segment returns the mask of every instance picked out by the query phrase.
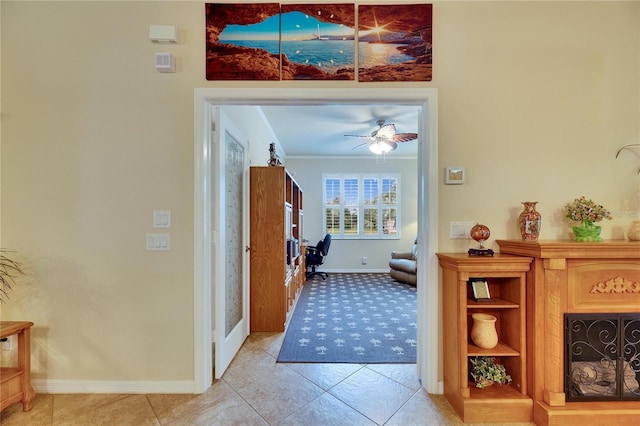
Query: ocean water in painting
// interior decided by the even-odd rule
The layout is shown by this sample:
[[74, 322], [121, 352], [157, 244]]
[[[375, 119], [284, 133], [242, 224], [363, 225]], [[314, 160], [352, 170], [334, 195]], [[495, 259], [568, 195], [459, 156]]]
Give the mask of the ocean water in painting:
[[372, 68], [377, 66], [401, 63], [413, 60], [413, 56], [406, 55], [400, 52], [396, 47], [403, 46], [398, 44], [378, 43], [369, 43], [359, 42], [358, 64], [359, 68]]
[[[246, 47], [262, 49], [276, 55], [280, 53], [280, 38], [283, 52], [291, 62], [312, 65], [328, 73], [334, 73], [340, 68], [355, 68], [356, 46], [353, 29], [344, 25], [321, 22], [313, 17], [297, 11], [293, 11], [270, 17], [259, 23], [250, 25], [227, 25], [220, 35], [220, 42]], [[410, 56], [404, 55], [397, 50], [398, 44], [359, 42], [358, 51], [359, 68], [369, 68], [379, 65], [387, 65], [405, 62], [414, 59]]]
[[313, 65], [324, 71], [333, 72], [340, 68], [353, 67], [355, 59], [354, 53], [355, 49], [355, 42], [352, 40], [309, 40], [305, 41], [282, 41], [282, 50], [289, 60], [296, 63], [301, 63]]
[[[296, 63], [313, 65], [326, 72], [332, 73], [341, 68], [354, 67], [354, 60], [355, 44], [353, 40], [306, 40], [304, 41], [282, 41], [282, 50], [289, 60]], [[359, 68], [370, 68], [376, 66], [400, 63], [412, 60], [411, 56], [402, 54], [397, 48], [399, 44], [359, 43]], [[275, 40], [225, 40], [225, 43], [246, 47], [263, 49], [273, 54], [279, 54], [279, 42]]]
[[[286, 54], [287, 58], [291, 61], [296, 63], [313, 65], [326, 72], [334, 72], [340, 68], [353, 67], [355, 58], [354, 54], [355, 50], [355, 44], [353, 40], [306, 40], [302, 41], [282, 41], [282, 53]], [[264, 49], [273, 54], [278, 54], [280, 51], [278, 41], [268, 40], [228, 40], [227, 43], [245, 47]]]

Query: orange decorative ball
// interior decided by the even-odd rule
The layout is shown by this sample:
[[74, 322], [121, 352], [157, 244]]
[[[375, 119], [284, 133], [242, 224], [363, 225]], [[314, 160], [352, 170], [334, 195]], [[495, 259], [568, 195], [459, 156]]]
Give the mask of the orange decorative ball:
[[490, 235], [490, 231], [488, 227], [484, 225], [478, 224], [471, 228], [470, 235], [472, 239], [478, 242], [487, 241]]

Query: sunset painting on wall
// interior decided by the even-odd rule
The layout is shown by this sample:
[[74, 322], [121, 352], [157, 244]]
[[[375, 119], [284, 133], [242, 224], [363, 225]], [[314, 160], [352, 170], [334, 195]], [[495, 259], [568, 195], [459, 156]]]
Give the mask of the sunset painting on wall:
[[432, 4], [412, 4], [410, 5], [359, 5], [358, 10], [358, 81], [364, 82], [373, 81], [431, 81], [432, 77]]
[[391, 5], [358, 5], [357, 24], [355, 4], [314, 4], [242, 3], [205, 3], [206, 31], [206, 80], [355, 80], [363, 82], [378, 81], [430, 81], [432, 77], [432, 4]]

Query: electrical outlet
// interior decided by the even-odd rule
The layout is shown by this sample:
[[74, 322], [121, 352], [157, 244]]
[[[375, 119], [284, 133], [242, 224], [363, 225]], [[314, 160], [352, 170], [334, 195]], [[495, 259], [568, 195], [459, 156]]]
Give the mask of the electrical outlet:
[[367, 257], [364, 257], [363, 255], [362, 260], [362, 265], [366, 265], [367, 263]]
[[470, 233], [471, 229], [475, 224], [475, 222], [463, 221], [455, 221], [450, 223], [450, 239], [470, 239]]

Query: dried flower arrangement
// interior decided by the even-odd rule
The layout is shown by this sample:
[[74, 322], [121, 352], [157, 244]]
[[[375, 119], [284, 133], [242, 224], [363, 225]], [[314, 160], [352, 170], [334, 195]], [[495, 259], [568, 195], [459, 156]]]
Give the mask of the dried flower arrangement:
[[577, 198], [571, 203], [566, 204], [564, 208], [567, 218], [574, 221], [582, 222], [584, 226], [593, 226], [593, 222], [598, 222], [604, 219], [611, 220], [612, 216], [610, 212], [601, 205], [597, 204], [590, 199], [587, 199], [584, 195], [579, 198]]
[[494, 357], [479, 356], [470, 358], [471, 367], [471, 376], [478, 388], [485, 388], [495, 383], [502, 384], [508, 384], [512, 381], [511, 376], [507, 374], [504, 365], [496, 363]]

